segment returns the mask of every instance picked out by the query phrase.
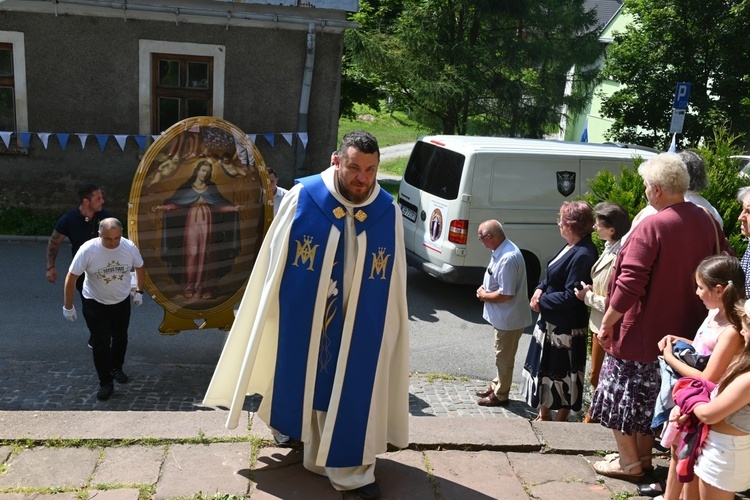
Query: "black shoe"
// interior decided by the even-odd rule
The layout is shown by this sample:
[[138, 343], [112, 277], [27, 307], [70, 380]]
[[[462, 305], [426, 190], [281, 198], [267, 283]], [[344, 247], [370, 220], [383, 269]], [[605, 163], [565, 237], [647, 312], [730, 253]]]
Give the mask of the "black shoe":
[[378, 482], [376, 481], [369, 484], [358, 488], [352, 491], [355, 493], [363, 500], [373, 500], [381, 498], [381, 490]]
[[638, 488], [639, 495], [643, 496], [652, 497], [656, 497], [664, 494], [664, 485], [658, 482], [657, 483], [645, 484], [639, 484], [637, 488]]
[[114, 387], [112, 383], [109, 384], [100, 386], [100, 387], [95, 397], [99, 400], [105, 401], [110, 398], [114, 391]]
[[120, 369], [113, 369], [111, 372], [113, 379], [119, 383], [124, 384], [128, 383], [129, 379], [129, 377]]

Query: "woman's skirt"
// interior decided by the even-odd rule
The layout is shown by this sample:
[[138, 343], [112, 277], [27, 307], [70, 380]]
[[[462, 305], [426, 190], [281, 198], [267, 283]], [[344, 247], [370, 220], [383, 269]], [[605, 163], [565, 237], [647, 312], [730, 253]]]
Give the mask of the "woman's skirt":
[[558, 327], [540, 318], [533, 332], [523, 371], [526, 400], [531, 407], [545, 406], [553, 410], [568, 408], [577, 412], [582, 408], [583, 389], [586, 361], [588, 327], [569, 330]]
[[721, 490], [733, 492], [740, 492], [750, 489], [750, 435], [738, 436], [728, 435], [710, 430], [704, 442], [694, 470], [696, 475], [705, 482]]
[[661, 375], [658, 362], [638, 362], [619, 359], [607, 353], [605, 356], [600, 374], [599, 384], [592, 398], [591, 416], [600, 420], [602, 426], [630, 435], [636, 432], [646, 435], [654, 435], [654, 431], [651, 427], [656, 400], [659, 392]]

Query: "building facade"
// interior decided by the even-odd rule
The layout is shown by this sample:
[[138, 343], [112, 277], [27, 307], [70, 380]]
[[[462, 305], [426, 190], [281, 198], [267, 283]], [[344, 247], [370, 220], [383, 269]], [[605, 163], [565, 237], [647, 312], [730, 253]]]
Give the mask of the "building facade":
[[108, 209], [124, 218], [133, 175], [146, 149], [167, 127], [188, 116], [208, 115], [227, 120], [245, 132], [255, 143], [268, 166], [276, 170], [283, 186], [290, 186], [294, 178], [324, 170], [329, 164], [330, 153], [336, 146], [344, 29], [357, 27], [347, 20], [347, 13], [357, 10], [357, 0], [310, 0], [306, 2], [283, 0], [193, 0], [152, 2], [133, 0], [117, 3], [94, 0], [61, 0], [49, 1], [9, 0], [0, 3], [0, 181], [0, 208], [30, 206], [35, 212], [55, 214], [77, 204], [76, 189], [85, 182], [104, 186]]

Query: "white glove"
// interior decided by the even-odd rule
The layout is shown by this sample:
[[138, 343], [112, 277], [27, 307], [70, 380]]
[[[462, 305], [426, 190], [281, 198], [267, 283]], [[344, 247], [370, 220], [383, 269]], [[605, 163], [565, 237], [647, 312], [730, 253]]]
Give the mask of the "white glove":
[[76, 321], [77, 317], [77, 313], [74, 305], [69, 309], [65, 308], [65, 306], [63, 306], [63, 314], [65, 319], [71, 322], [72, 322]]
[[138, 293], [136, 292], [133, 297], [132, 301], [135, 306], [140, 306], [143, 302], [143, 298], [141, 293]]

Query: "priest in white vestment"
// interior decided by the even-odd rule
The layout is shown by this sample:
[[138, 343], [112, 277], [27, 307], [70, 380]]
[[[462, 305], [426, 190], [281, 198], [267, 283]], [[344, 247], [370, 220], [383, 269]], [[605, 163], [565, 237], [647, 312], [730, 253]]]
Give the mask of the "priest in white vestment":
[[285, 195], [260, 251], [234, 323], [204, 400], [205, 405], [230, 407], [227, 427], [236, 428], [246, 395], [259, 394], [263, 396], [258, 415], [272, 428], [304, 443], [304, 467], [328, 477], [335, 490], [354, 492], [364, 499], [380, 498], [380, 487], [374, 476], [376, 455], [385, 452], [388, 443], [400, 448], [408, 446], [408, 313], [406, 301], [406, 265], [400, 209], [391, 196], [379, 187], [376, 179], [380, 156], [376, 139], [366, 131], [347, 133], [338, 152], [332, 158], [332, 166], [321, 174], [303, 178]]

